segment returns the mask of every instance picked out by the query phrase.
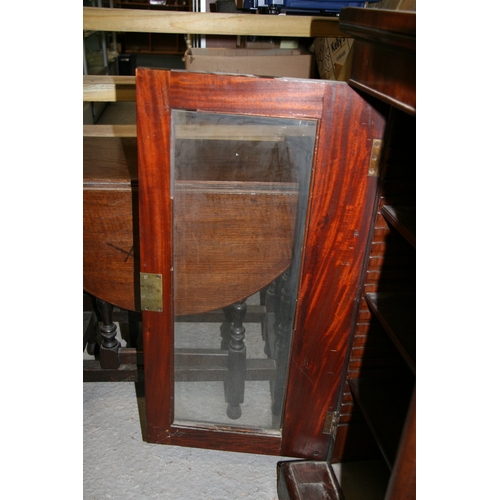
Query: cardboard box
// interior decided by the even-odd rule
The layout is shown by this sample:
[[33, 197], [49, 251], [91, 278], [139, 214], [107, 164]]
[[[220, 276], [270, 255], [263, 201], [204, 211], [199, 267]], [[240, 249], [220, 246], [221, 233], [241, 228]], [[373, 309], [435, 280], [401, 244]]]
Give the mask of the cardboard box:
[[349, 55], [353, 45], [354, 39], [350, 38], [316, 38], [314, 42], [314, 50], [320, 78], [325, 79], [346, 81], [348, 77], [346, 70], [349, 63]]
[[243, 74], [261, 76], [300, 78], [314, 78], [315, 66], [314, 54], [303, 52], [299, 49], [221, 49], [215, 48], [209, 49], [192, 48], [187, 52], [185, 60], [185, 69], [190, 71], [217, 72]]

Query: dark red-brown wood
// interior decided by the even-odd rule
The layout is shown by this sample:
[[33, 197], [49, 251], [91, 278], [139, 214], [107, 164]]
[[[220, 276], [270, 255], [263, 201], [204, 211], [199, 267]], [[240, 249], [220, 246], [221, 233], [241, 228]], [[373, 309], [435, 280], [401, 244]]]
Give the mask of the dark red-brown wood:
[[[296, 184], [288, 182], [274, 182], [271, 192], [266, 182], [264, 190], [262, 185], [273, 166], [263, 165], [254, 170], [253, 182], [240, 182], [237, 193], [227, 191], [228, 182], [224, 180], [228, 169], [221, 166], [210, 152], [204, 158], [204, 169], [214, 178], [216, 169], [218, 182], [176, 180], [177, 213], [177, 245], [185, 250], [176, 261], [177, 277], [175, 299], [176, 315], [201, 313], [230, 305], [257, 292], [286, 270], [290, 265], [293, 230], [297, 200]], [[84, 139], [84, 229], [83, 264], [84, 290], [114, 305], [129, 310], [140, 310], [139, 291], [139, 254], [137, 184], [137, 144], [135, 138], [98, 137]], [[239, 236], [240, 240], [251, 239], [253, 245], [237, 245], [230, 254], [227, 247], [218, 243], [228, 232]], [[214, 283], [221, 275], [232, 287], [220, 287], [218, 294], [213, 294]], [[189, 292], [195, 287], [199, 289], [197, 300], [193, 301]], [[200, 244], [207, 250], [200, 256], [198, 249]], [[231, 206], [231, 214], [220, 209], [225, 206]], [[261, 250], [257, 256], [253, 250], [257, 247]], [[266, 217], [271, 212], [274, 218]]]
[[170, 198], [170, 118], [172, 108], [278, 117], [318, 119], [318, 129], [298, 299], [284, 414], [282, 436], [234, 428], [180, 426], [173, 423], [173, 338], [173, 298], [168, 293], [164, 294], [163, 313], [143, 311], [144, 352], [148, 441], [210, 448], [322, 459], [326, 459], [329, 436], [322, 431], [327, 411], [334, 410], [341, 388], [341, 377], [355, 305], [359, 297], [361, 272], [375, 197], [376, 179], [368, 176], [368, 170], [372, 141], [383, 136], [385, 121], [381, 114], [344, 83], [334, 82], [279, 79], [137, 69], [137, 107], [141, 257], [140, 271], [163, 274], [164, 290], [171, 290], [172, 244], [172, 206]]
[[286, 462], [278, 462], [277, 467], [277, 488], [279, 500], [344, 500], [344, 496], [341, 489], [338, 481], [331, 466], [328, 462], [310, 461], [290, 461]]
[[371, 9], [343, 8], [340, 15], [339, 25], [342, 32], [355, 38], [352, 67], [349, 84], [407, 112], [414, 115], [416, 111], [416, 16], [415, 12], [406, 12]]
[[[329, 439], [323, 432], [324, 417], [328, 411], [334, 411], [339, 392], [348, 340], [358, 294], [362, 267], [369, 231], [377, 182], [376, 178], [367, 175], [372, 140], [383, 136], [384, 121], [381, 115], [346, 85], [326, 85], [325, 90], [324, 107], [317, 154], [315, 175], [311, 189], [310, 208], [296, 321], [296, 332], [291, 352], [291, 367], [288, 384], [283, 432], [283, 454], [290, 456], [302, 455], [314, 458], [323, 456]], [[298, 408], [308, 408], [309, 418], [305, 418]]]
[[96, 137], [86, 137], [83, 141], [83, 286], [85, 291], [116, 306], [130, 310], [140, 310], [138, 286], [139, 256], [137, 185], [137, 146], [135, 138]]

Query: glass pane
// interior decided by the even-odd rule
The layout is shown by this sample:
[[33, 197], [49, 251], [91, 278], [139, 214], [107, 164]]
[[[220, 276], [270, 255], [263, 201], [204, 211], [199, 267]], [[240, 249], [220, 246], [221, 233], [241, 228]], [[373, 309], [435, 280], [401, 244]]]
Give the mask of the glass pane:
[[300, 257], [316, 131], [316, 121], [217, 114], [174, 110], [172, 117], [173, 148], [172, 158], [174, 225], [175, 395], [175, 420], [184, 424], [197, 423], [254, 428], [279, 432], [300, 262]]

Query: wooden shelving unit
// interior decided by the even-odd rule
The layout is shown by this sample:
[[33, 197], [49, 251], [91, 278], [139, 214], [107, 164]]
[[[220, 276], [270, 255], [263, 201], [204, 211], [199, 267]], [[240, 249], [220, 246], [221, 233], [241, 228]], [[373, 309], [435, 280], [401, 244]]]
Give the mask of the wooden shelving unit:
[[416, 249], [416, 210], [415, 206], [398, 206], [384, 205], [381, 212], [387, 221], [396, 230]]
[[415, 327], [416, 317], [415, 306], [416, 294], [413, 292], [388, 292], [384, 293], [366, 293], [365, 298], [370, 309], [380, 322], [410, 369], [414, 375], [416, 371], [416, 360]]
[[354, 397], [359, 403], [364, 416], [373, 434], [383, 456], [389, 468], [393, 469], [399, 442], [399, 437], [402, 431], [411, 394], [411, 389], [407, 380], [394, 380], [390, 378], [358, 378], [349, 380], [349, 385]]
[[[385, 500], [415, 498], [415, 471], [416, 291], [415, 268], [416, 259], [415, 156], [415, 14], [375, 10], [345, 9], [340, 15], [340, 28], [356, 38], [356, 47], [349, 84], [371, 99], [378, 99], [387, 116], [387, 124], [380, 170], [378, 202], [372, 221], [372, 240], [366, 256], [366, 273], [355, 327], [353, 332], [351, 356], [346, 375], [346, 382], [341, 408], [360, 413], [391, 473], [387, 486]], [[359, 426], [350, 425], [339, 428], [334, 455], [342, 456], [347, 433], [350, 437], [363, 427], [361, 421]], [[352, 422], [352, 418], [346, 413], [340, 415], [340, 421]]]

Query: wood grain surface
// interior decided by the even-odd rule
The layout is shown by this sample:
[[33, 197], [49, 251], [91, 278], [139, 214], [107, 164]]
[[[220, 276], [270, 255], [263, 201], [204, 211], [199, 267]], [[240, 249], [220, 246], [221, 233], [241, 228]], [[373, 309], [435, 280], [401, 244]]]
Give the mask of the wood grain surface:
[[326, 458], [329, 436], [322, 433], [326, 413], [336, 407], [354, 308], [359, 295], [362, 260], [366, 247], [377, 180], [367, 175], [372, 141], [383, 136], [384, 118], [344, 83], [307, 80], [291, 80], [138, 69], [137, 77], [140, 234], [142, 242], [155, 242], [141, 245], [141, 271], [163, 273], [165, 290], [171, 289], [173, 253], [171, 235], [173, 229], [171, 192], [170, 157], [164, 153], [171, 148], [171, 110], [177, 108], [216, 112], [319, 120], [306, 225], [306, 233], [286, 395], [282, 436], [257, 434], [249, 440], [239, 428], [210, 431], [199, 426], [181, 427], [173, 421], [173, 340], [171, 335], [173, 318], [173, 298], [164, 294], [163, 313], [143, 312], [143, 319], [148, 438], [152, 442], [179, 444], [193, 443], [202, 447], [313, 458]]
[[90, 7], [83, 7], [83, 30], [131, 32], [189, 34], [222, 35], [237, 35], [311, 37], [321, 36], [326, 37], [343, 36], [338, 27], [338, 19], [334, 17], [308, 16], [260, 16], [248, 14], [153, 11], [130, 9], [106, 9]]

